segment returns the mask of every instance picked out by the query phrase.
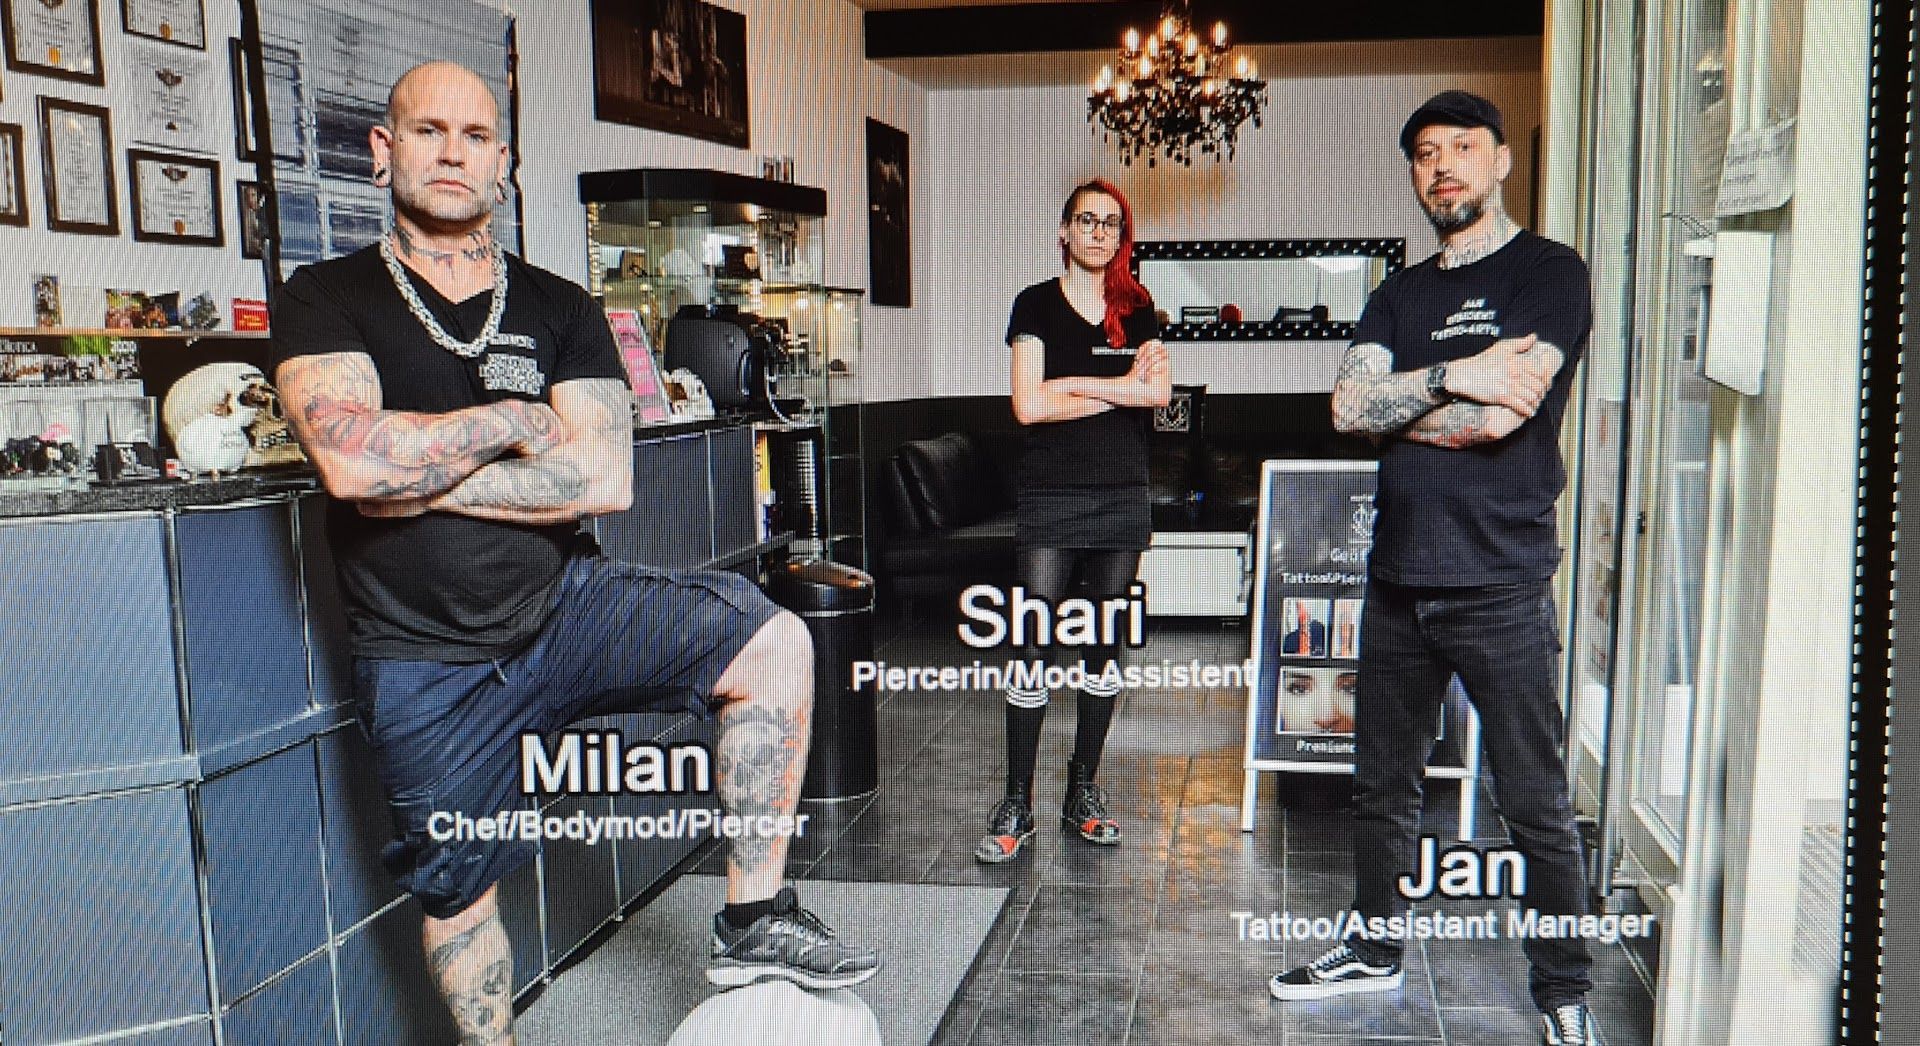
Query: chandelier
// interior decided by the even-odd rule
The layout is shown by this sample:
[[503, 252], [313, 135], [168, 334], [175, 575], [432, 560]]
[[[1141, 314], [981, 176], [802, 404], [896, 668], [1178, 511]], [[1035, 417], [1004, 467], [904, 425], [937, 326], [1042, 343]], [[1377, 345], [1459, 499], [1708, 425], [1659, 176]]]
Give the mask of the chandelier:
[[1129, 165], [1143, 155], [1152, 167], [1160, 155], [1191, 167], [1195, 152], [1213, 156], [1216, 161], [1232, 160], [1240, 126], [1251, 118], [1255, 127], [1261, 126], [1261, 110], [1267, 100], [1266, 82], [1256, 78], [1256, 65], [1243, 54], [1232, 58], [1225, 24], [1217, 21], [1205, 41], [1190, 27], [1189, 0], [1166, 4], [1160, 22], [1144, 39], [1136, 29], [1127, 28], [1119, 55], [1118, 74], [1113, 66], [1103, 66], [1088, 99], [1088, 121], [1101, 127], [1103, 140], [1117, 138], [1123, 164]]

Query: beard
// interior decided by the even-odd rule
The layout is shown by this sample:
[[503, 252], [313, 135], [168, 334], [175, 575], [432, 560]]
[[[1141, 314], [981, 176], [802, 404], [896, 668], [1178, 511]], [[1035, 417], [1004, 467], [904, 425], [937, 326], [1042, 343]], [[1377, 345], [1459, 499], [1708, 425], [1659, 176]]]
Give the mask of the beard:
[[1484, 215], [1487, 201], [1487, 194], [1477, 196], [1463, 197], [1450, 204], [1442, 203], [1431, 203], [1423, 199], [1422, 203], [1430, 222], [1440, 236], [1444, 237], [1471, 226]]

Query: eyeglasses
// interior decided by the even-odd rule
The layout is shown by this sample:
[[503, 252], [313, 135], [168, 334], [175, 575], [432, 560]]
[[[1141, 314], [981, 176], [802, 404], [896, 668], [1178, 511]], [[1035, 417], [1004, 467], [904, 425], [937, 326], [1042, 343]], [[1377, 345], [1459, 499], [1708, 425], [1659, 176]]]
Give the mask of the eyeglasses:
[[1125, 221], [1119, 214], [1103, 219], [1091, 212], [1080, 212], [1073, 215], [1071, 220], [1075, 228], [1083, 234], [1091, 234], [1097, 229], [1116, 236], [1121, 232]]

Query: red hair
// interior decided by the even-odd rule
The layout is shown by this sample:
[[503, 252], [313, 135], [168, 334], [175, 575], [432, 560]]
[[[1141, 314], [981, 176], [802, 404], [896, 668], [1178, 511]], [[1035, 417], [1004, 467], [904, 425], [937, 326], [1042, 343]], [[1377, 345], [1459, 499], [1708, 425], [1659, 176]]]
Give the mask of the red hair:
[[[1119, 206], [1122, 224], [1115, 251], [1105, 269], [1103, 290], [1106, 308], [1103, 326], [1109, 343], [1116, 348], [1125, 346], [1124, 318], [1150, 302], [1150, 295], [1131, 273], [1131, 256], [1134, 239], [1134, 226], [1129, 202], [1119, 189], [1104, 179], [1096, 178], [1074, 188], [1063, 207], [1061, 219], [1063, 226], [1071, 221], [1075, 205], [1081, 196], [1096, 193], [1112, 197]], [[1071, 265], [1071, 255], [1063, 240], [1061, 251], [1063, 265]]]

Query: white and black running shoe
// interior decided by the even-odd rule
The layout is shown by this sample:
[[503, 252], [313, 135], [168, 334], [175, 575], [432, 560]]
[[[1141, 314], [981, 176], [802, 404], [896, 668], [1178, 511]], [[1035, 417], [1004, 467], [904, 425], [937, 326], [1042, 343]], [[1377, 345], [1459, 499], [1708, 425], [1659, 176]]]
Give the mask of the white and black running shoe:
[[771, 978], [787, 979], [810, 989], [828, 989], [855, 986], [875, 975], [881, 965], [877, 951], [850, 946], [837, 940], [833, 931], [810, 912], [799, 906], [794, 889], [785, 886], [774, 898], [774, 910], [740, 931], [730, 927], [723, 914], [716, 914], [706, 975], [710, 983], [722, 987], [736, 987]]
[[1268, 983], [1274, 998], [1285, 1001], [1313, 1000], [1351, 993], [1387, 991], [1399, 988], [1402, 982], [1402, 970], [1399, 964], [1376, 965], [1366, 961], [1343, 942], [1313, 961], [1273, 976]]
[[1564, 1004], [1550, 1012], [1541, 1014], [1543, 1029], [1543, 1042], [1548, 1046], [1597, 1046], [1599, 1039], [1593, 1025], [1590, 1010], [1584, 1002]]

